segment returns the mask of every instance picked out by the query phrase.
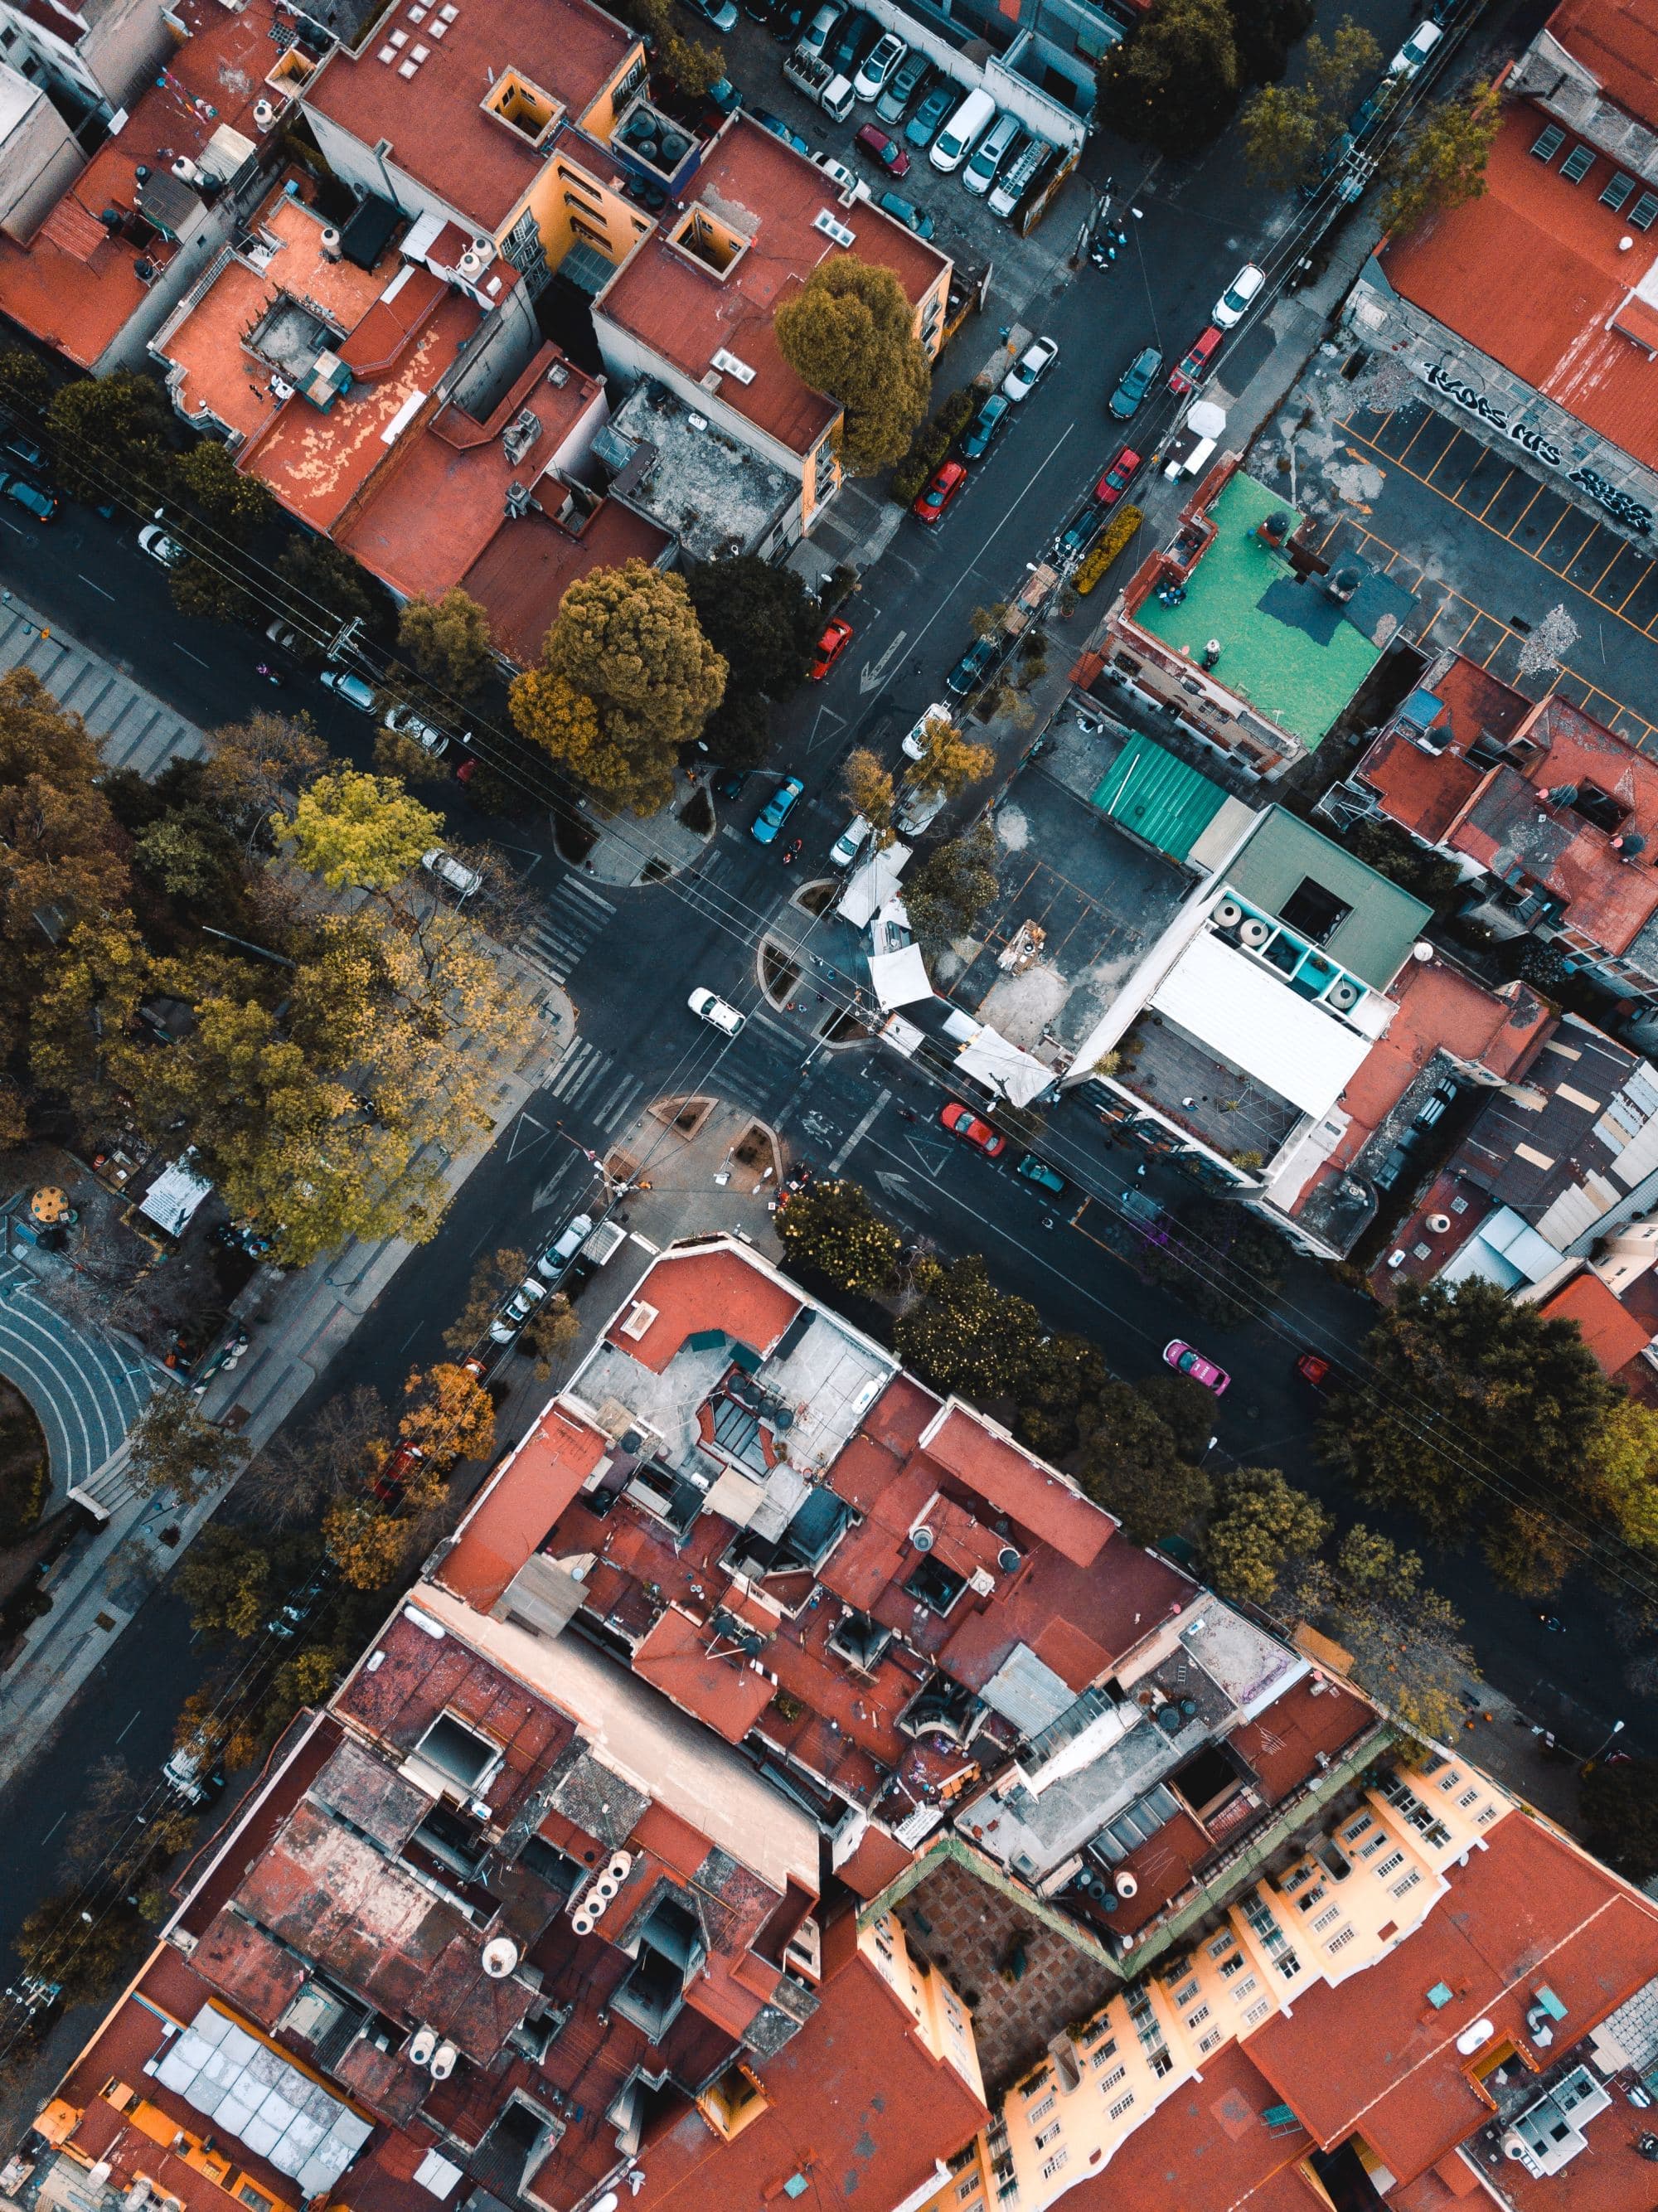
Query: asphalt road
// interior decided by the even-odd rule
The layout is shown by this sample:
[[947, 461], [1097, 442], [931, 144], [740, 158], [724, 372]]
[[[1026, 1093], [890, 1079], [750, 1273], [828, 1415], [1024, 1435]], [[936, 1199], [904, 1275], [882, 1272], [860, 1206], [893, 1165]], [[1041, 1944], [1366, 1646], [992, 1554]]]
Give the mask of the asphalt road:
[[[581, 1195], [580, 1146], [611, 1139], [647, 1096], [713, 1089], [773, 1121], [797, 1153], [874, 1185], [896, 1220], [949, 1251], [982, 1250], [998, 1284], [1032, 1298], [1052, 1324], [1096, 1335], [1114, 1368], [1133, 1379], [1152, 1371], [1169, 1337], [1193, 1337], [1238, 1378], [1217, 1410], [1219, 1454], [1271, 1464], [1328, 1497], [1332, 1486], [1310, 1454], [1314, 1406], [1290, 1374], [1294, 1351], [1310, 1340], [1337, 1352], [1357, 1346], [1373, 1314], [1366, 1303], [1312, 1265], [1295, 1262], [1274, 1322], [1218, 1332], [1198, 1323], [1166, 1285], [1143, 1279], [1102, 1234], [1108, 1200], [1046, 1207], [1026, 1183], [947, 1143], [930, 1123], [942, 1095], [884, 1049], [813, 1052], [814, 982], [802, 982], [799, 1016], [765, 1006], [757, 985], [757, 945], [774, 926], [793, 938], [806, 925], [786, 903], [799, 880], [741, 834], [767, 782], [762, 776], [689, 881], [604, 894], [608, 915], [569, 888], [543, 817], [505, 827], [454, 814], [459, 835], [496, 835], [546, 894], [549, 915], [585, 915], [566, 981], [580, 1011], [579, 1050], [476, 1170], [440, 1235], [409, 1261], [368, 1314], [324, 1390], [362, 1379], [393, 1395], [410, 1364], [433, 1354], [479, 1247], [553, 1229]], [[1041, 386], [934, 538], [906, 523], [855, 605], [858, 645], [826, 687], [800, 694], [783, 714], [776, 763], [807, 781], [802, 878], [817, 874], [843, 811], [833, 795], [837, 761], [865, 737], [891, 752], [966, 641], [973, 605], [1005, 596], [1064, 523], [1112, 448], [1102, 400], [1125, 358], [1148, 340], [1173, 356], [1205, 325], [1212, 301], [1244, 258], [1261, 258], [1291, 218], [1282, 201], [1247, 186], [1230, 137], [1198, 164], [1159, 168], [1133, 202], [1131, 261], [1108, 276], [1089, 270], [1022, 315], [1060, 339], [1060, 368]], [[163, 572], [136, 550], [132, 531], [69, 507], [51, 531], [0, 529], [0, 580], [109, 654], [188, 716], [210, 726], [276, 702], [252, 674], [256, 640], [173, 614]], [[60, 1875], [52, 1848], [94, 1760], [113, 1747], [146, 1773], [166, 1754], [173, 1716], [201, 1668], [182, 1609], [165, 1589], [143, 1608], [38, 1766], [0, 1801], [0, 1937]], [[1642, 1730], [1596, 1594], [1573, 1590], [1555, 1601], [1569, 1633], [1546, 1635], [1532, 1609], [1492, 1589], [1479, 1565], [1437, 1559], [1432, 1570], [1468, 1618], [1470, 1638], [1489, 1680], [1522, 1703], [1574, 1715], [1582, 1746], [1620, 1716]], [[1133, 1172], [1082, 1107], [1067, 1103], [1053, 1115], [1052, 1145], [1107, 1194]], [[331, 743], [361, 754], [364, 720], [309, 681], [293, 684], [282, 703], [308, 708]], [[691, 1019], [683, 998], [702, 982], [755, 1016], [731, 1046]], [[1141, 178], [1144, 157], [1101, 139], [1084, 164], [1090, 179]], [[1390, 0], [1356, 10], [1390, 52], [1418, 11]]]

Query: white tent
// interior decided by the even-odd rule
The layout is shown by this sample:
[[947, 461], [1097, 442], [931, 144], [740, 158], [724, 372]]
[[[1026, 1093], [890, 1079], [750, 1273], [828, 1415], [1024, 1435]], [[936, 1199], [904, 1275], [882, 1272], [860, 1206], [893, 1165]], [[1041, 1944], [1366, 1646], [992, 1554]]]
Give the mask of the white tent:
[[871, 982], [883, 1011], [932, 997], [932, 988], [920, 948], [913, 944], [895, 951], [872, 955], [868, 963]]
[[1058, 1081], [1055, 1071], [987, 1025], [960, 1050], [956, 1064], [960, 1072], [1018, 1106], [1028, 1106]]
[[911, 856], [911, 848], [900, 842], [896, 842], [873, 854], [852, 872], [835, 910], [857, 929], [866, 927], [896, 893], [902, 872]]

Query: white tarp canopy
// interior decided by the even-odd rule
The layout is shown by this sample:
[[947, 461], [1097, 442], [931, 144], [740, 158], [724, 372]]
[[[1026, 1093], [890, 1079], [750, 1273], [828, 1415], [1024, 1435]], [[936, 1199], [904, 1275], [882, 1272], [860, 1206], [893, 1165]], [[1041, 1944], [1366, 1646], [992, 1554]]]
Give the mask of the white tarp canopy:
[[187, 1155], [167, 1167], [157, 1178], [138, 1206], [138, 1212], [172, 1237], [179, 1237], [213, 1187], [210, 1181], [193, 1171]]
[[856, 928], [865, 927], [896, 893], [900, 879], [912, 852], [910, 848], [896, 840], [854, 868], [837, 905], [837, 912]]
[[1054, 1085], [1058, 1079], [1053, 1069], [989, 1027], [984, 1027], [958, 1054], [956, 1064], [959, 1071], [1018, 1106], [1027, 1106]]
[[913, 944], [895, 951], [872, 955], [868, 963], [871, 982], [883, 1011], [932, 997], [932, 988], [920, 948]]
[[1218, 439], [1225, 428], [1227, 420], [1226, 410], [1212, 400], [1201, 399], [1193, 403], [1187, 411], [1186, 423], [1199, 438]]
[[1244, 954], [1211, 931], [1198, 934], [1151, 997], [1151, 1005], [1223, 1061], [1236, 1067], [1304, 1112], [1321, 1116], [1332, 1106], [1375, 1044], [1317, 1005], [1301, 997], [1274, 971]]

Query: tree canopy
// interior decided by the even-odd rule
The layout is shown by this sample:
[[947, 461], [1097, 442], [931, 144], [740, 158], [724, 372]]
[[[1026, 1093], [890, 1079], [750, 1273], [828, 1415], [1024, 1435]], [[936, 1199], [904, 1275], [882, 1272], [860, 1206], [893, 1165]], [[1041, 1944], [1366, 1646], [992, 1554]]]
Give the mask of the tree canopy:
[[284, 826], [295, 842], [301, 864], [334, 889], [353, 884], [376, 890], [406, 876], [424, 852], [438, 842], [442, 817], [419, 804], [397, 780], [345, 769], [319, 777], [300, 794]]
[[422, 676], [465, 697], [478, 690], [495, 667], [488, 617], [483, 607], [456, 585], [434, 601], [417, 596], [404, 605], [398, 618], [398, 642]]
[[1483, 81], [1467, 92], [1436, 103], [1416, 125], [1396, 142], [1386, 166], [1387, 188], [1378, 212], [1383, 228], [1397, 234], [1410, 230], [1433, 215], [1447, 212], [1485, 194], [1486, 162], [1501, 125], [1501, 98], [1496, 87]]
[[848, 474], [867, 475], [902, 459], [926, 413], [931, 387], [931, 365], [914, 331], [914, 310], [894, 272], [844, 252], [818, 264], [800, 290], [777, 309], [774, 327], [779, 350], [804, 382], [842, 404], [846, 416], [840, 457]]
[[1581, 1789], [1581, 1820], [1583, 1839], [1595, 1856], [1633, 1883], [1646, 1884], [1658, 1871], [1658, 1758], [1637, 1756], [1615, 1765], [1594, 1764], [1584, 1777]]
[[1322, 1508], [1308, 1494], [1291, 1486], [1277, 1469], [1245, 1466], [1224, 1474], [1215, 1486], [1214, 1504], [1205, 1538], [1206, 1571], [1215, 1589], [1224, 1597], [1246, 1600], [1270, 1612], [1302, 1581], [1328, 1537], [1333, 1524]]
[[895, 1340], [902, 1361], [933, 1388], [981, 1400], [1010, 1396], [1017, 1392], [1042, 1333], [1040, 1317], [1028, 1300], [999, 1293], [991, 1283], [984, 1259], [973, 1254], [944, 1263], [931, 1258], [917, 1266], [914, 1279], [917, 1297], [896, 1324]]
[[1100, 64], [1097, 119], [1122, 136], [1174, 155], [1187, 153], [1216, 137], [1234, 112], [1242, 77], [1235, 23], [1226, 0], [1156, 0], [1133, 37], [1113, 46]]
[[1119, 1519], [1130, 1539], [1142, 1544], [1182, 1533], [1201, 1520], [1209, 1505], [1209, 1483], [1200, 1468], [1181, 1455], [1171, 1428], [1131, 1385], [1113, 1380], [1102, 1390], [1092, 1422], [1083, 1433], [1076, 1478], [1090, 1498]]
[[997, 868], [999, 849], [994, 831], [987, 822], [978, 823], [964, 836], [939, 846], [905, 879], [904, 901], [916, 939], [931, 951], [968, 933], [999, 896]]
[[819, 1182], [794, 1195], [776, 1217], [776, 1226], [788, 1265], [811, 1267], [847, 1290], [864, 1296], [877, 1296], [891, 1286], [896, 1273], [902, 1242], [896, 1230], [876, 1214], [866, 1192], [858, 1184], [845, 1179]]
[[686, 591], [708, 644], [727, 662], [727, 694], [763, 693], [774, 700], [783, 698], [805, 680], [821, 620], [816, 603], [798, 573], [750, 554], [688, 563], [683, 573]]
[[182, 1506], [194, 1503], [239, 1470], [249, 1455], [246, 1443], [201, 1413], [192, 1395], [169, 1387], [157, 1391], [135, 1421], [127, 1436], [127, 1475], [134, 1488], [143, 1496], [166, 1495]]
[[884, 847], [892, 842], [896, 796], [893, 775], [872, 750], [858, 746], [847, 754], [841, 769], [841, 790], [849, 805], [870, 824], [876, 847]]

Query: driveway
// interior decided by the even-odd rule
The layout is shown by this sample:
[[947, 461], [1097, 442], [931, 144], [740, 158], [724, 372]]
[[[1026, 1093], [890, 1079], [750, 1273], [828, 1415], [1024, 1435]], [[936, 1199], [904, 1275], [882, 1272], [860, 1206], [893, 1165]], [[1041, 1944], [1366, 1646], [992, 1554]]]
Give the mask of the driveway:
[[0, 1261], [0, 1371], [21, 1391], [42, 1423], [49, 1448], [53, 1505], [61, 1504], [70, 1489], [85, 1484], [117, 1448], [156, 1387], [157, 1371], [143, 1354], [58, 1314], [40, 1293], [33, 1276], [19, 1262]]

